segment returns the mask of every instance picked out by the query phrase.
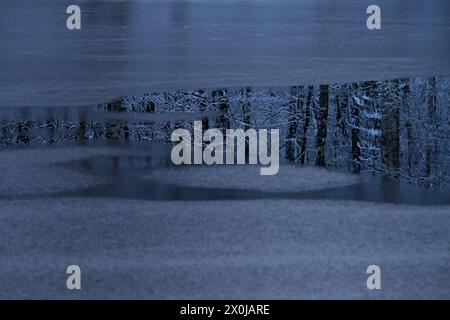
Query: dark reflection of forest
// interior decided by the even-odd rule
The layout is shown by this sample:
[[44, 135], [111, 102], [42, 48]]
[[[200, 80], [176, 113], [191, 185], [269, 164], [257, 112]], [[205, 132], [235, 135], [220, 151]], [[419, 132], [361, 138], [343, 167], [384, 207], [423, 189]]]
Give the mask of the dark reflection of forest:
[[[81, 143], [104, 141], [120, 144], [124, 142], [169, 142], [172, 131], [182, 127], [192, 129], [193, 119], [185, 120], [172, 116], [179, 113], [202, 113], [220, 112], [220, 116], [197, 116], [202, 119], [204, 130], [211, 128], [280, 128], [280, 156], [288, 161], [302, 165], [315, 165], [359, 173], [372, 173], [392, 176], [425, 186], [444, 186], [450, 184], [450, 77], [431, 77], [328, 85], [306, 85], [281, 88], [228, 88], [182, 92], [155, 93], [141, 96], [123, 97], [109, 103], [90, 108], [68, 109], [63, 108], [45, 109], [13, 109], [0, 111], [0, 138], [2, 147], [17, 146]], [[154, 114], [167, 114], [167, 118], [151, 119]], [[110, 117], [111, 113], [121, 116]]]

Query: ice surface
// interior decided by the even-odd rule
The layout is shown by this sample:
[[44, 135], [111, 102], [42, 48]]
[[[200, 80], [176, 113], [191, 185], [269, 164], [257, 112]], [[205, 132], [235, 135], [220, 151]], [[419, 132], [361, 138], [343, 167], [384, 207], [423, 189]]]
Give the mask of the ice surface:
[[370, 31], [366, 28], [366, 8], [372, 2], [356, 0], [337, 1], [333, 0], [247, 1], [118, 1], [76, 1], [82, 10], [82, 31], [68, 31], [65, 24], [67, 3], [56, 0], [38, 1], [30, 0], [0, 1], [0, 106], [87, 106], [107, 102], [120, 96], [144, 94], [162, 90], [246, 86], [272, 86], [390, 79], [404, 77], [450, 74], [450, 28], [450, 3], [446, 0], [412, 1], [404, 0], [378, 0], [377, 4], [382, 8], [382, 30]]
[[[153, 201], [76, 197], [54, 197], [58, 191], [73, 191], [111, 182], [112, 177], [91, 175], [72, 166], [74, 162], [91, 157], [120, 156], [129, 153], [115, 148], [79, 147], [58, 149], [6, 150], [0, 151], [0, 298], [152, 298], [189, 299], [290, 298], [450, 298], [450, 206], [413, 206], [337, 200]], [[450, 13], [448, 0], [413, 1], [401, 0], [380, 0], [376, 3], [382, 7], [382, 31], [368, 31], [365, 25], [367, 2], [358, 0], [334, 1], [183, 1], [77, 1], [82, 9], [82, 31], [72, 32], [65, 29], [66, 3], [55, 0], [39, 1], [0, 1], [0, 107], [75, 106], [103, 103], [123, 95], [138, 95], [163, 90], [250, 86], [280, 86], [450, 74]], [[283, 166], [278, 177], [260, 177], [258, 168], [214, 168], [184, 168], [172, 176], [167, 168], [145, 178], [173, 184], [279, 191], [286, 189], [311, 190], [354, 184], [358, 177], [309, 168], [296, 170]], [[77, 292], [66, 290], [66, 266], [78, 264], [82, 270], [82, 290]], [[366, 290], [366, 267], [371, 264], [381, 265], [382, 273], [382, 291]]]
[[0, 193], [0, 197], [7, 198], [11, 196], [26, 195], [50, 194], [56, 192], [72, 190], [108, 182], [112, 180], [107, 177], [94, 177], [83, 172], [64, 165], [65, 162], [71, 162], [96, 156], [103, 155], [119, 155], [128, 154], [127, 151], [121, 149], [102, 147], [63, 147], [59, 148], [19, 149], [13, 150], [2, 150], [0, 153], [0, 170], [1, 174]]
[[[345, 201], [292, 201], [288, 200], [238, 201], [158, 202], [76, 198], [15, 201], [1, 201], [0, 230], [0, 298], [136, 298], [203, 299], [347, 298], [450, 298], [450, 206], [420, 207]], [[66, 278], [65, 269], [70, 264], [78, 264], [82, 270], [82, 290], [77, 292], [65, 289]], [[380, 265], [382, 272], [382, 291], [369, 291], [366, 287], [366, 267], [372, 264]]]
[[198, 166], [192, 165], [154, 171], [142, 178], [162, 183], [193, 187], [221, 188], [228, 189], [240, 189], [255, 190], [273, 192], [289, 192], [312, 191], [330, 188], [347, 186], [361, 182], [361, 178], [356, 175], [327, 171], [326, 169], [311, 167], [302, 167], [291, 165], [281, 165], [278, 174], [271, 176], [260, 176], [260, 166], [238, 165], [232, 165]]
[[[54, 198], [55, 192], [79, 189], [107, 182], [113, 177], [89, 175], [72, 167], [81, 159], [126, 155], [137, 152], [115, 148], [83, 146], [73, 148], [4, 150], [0, 154], [0, 164], [2, 175], [0, 207], [0, 298], [133, 298], [203, 299], [347, 298], [450, 298], [450, 206], [413, 206], [338, 200], [294, 200], [160, 201], [149, 201], [75, 196]], [[229, 187], [264, 189], [257, 168], [218, 168], [210, 175], [210, 168], [178, 169], [180, 176], [171, 176], [165, 170], [159, 178], [186, 184], [194, 173], [203, 183], [220, 188], [226, 181]], [[281, 166], [279, 181], [271, 182], [272, 190], [321, 188], [353, 183], [356, 179], [351, 175], [339, 174], [317, 169]], [[65, 289], [67, 265], [78, 264], [82, 270], [82, 291], [76, 292]], [[382, 269], [382, 291], [374, 292], [366, 289], [366, 267], [377, 263]], [[257, 182], [245, 183], [246, 177]]]

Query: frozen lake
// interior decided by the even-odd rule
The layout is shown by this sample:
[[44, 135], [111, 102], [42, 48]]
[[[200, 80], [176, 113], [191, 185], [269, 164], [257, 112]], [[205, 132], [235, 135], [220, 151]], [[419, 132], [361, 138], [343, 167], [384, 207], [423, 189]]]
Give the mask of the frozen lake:
[[[371, 2], [363, 0], [217, 1], [118, 1], [79, 0], [82, 11], [82, 30], [71, 32], [65, 26], [67, 1], [0, 1], [0, 298], [106, 298], [215, 299], [384, 298], [450, 298], [450, 201], [448, 190], [434, 183], [449, 181], [449, 102], [450, 1], [377, 0], [382, 9], [382, 31], [369, 31], [366, 27], [366, 8]], [[269, 181], [241, 166], [179, 168], [176, 172], [167, 164], [170, 144], [161, 145], [176, 126], [188, 125], [196, 118], [211, 126], [248, 123], [280, 126], [283, 141], [297, 141], [290, 149], [291, 164], [283, 163], [279, 174]], [[318, 129], [304, 119], [317, 119], [319, 107], [325, 100], [330, 113], [326, 120], [326, 163], [336, 171], [314, 167]], [[66, 290], [66, 266], [73, 264], [82, 267], [82, 291]], [[373, 263], [382, 266], [382, 291], [366, 289], [366, 268]], [[380, 169], [402, 175], [402, 181], [367, 175]], [[325, 93], [316, 83], [341, 83]], [[345, 82], [381, 80], [367, 85]], [[144, 94], [104, 104], [118, 97]], [[382, 111], [391, 116], [373, 121]], [[185, 93], [176, 90], [205, 89]], [[381, 140], [387, 132], [389, 145]], [[295, 135], [288, 130], [295, 123]], [[393, 100], [397, 108], [388, 108]]]
[[376, 2], [382, 9], [382, 31], [369, 31], [366, 27], [366, 11], [369, 1], [349, 0], [336, 2], [331, 0], [273, 1], [149, 1], [77, 1], [82, 10], [82, 31], [68, 31], [65, 25], [67, 1], [39, 1], [19, 0], [0, 3], [0, 106], [69, 106], [92, 105], [109, 101], [119, 96], [147, 93], [166, 89], [205, 88], [226, 86], [257, 85], [271, 86], [368, 80], [391, 79], [401, 77], [449, 74], [450, 70], [448, 55], [450, 51], [450, 3], [446, 0], [415, 1], [397, 0], [380, 0]]
[[[149, 147], [135, 149], [82, 146], [57, 148], [4, 150], [0, 155], [0, 167], [2, 171], [0, 229], [0, 298], [122, 299], [291, 299], [332, 298], [336, 299], [425, 298], [448, 299], [450, 295], [449, 247], [450, 205], [437, 201], [433, 204], [417, 205], [401, 201], [350, 198], [340, 191], [348, 188], [334, 188], [340, 197], [329, 197], [331, 192], [325, 193], [323, 198], [305, 197], [277, 198], [269, 195], [264, 199], [248, 197], [251, 191], [233, 190], [241, 198], [201, 199], [201, 192], [211, 195], [213, 188], [196, 189], [181, 180], [184, 188], [173, 188], [169, 197], [163, 193], [168, 190], [149, 180], [144, 190], [136, 190], [142, 185], [134, 174], [140, 175], [143, 167], [142, 155], [151, 155]], [[291, 178], [302, 179], [301, 188], [328, 188], [330, 184], [355, 182], [350, 175], [335, 176], [320, 169], [299, 168]], [[78, 264], [82, 270], [82, 291], [70, 291], [65, 288], [67, 265]], [[376, 263], [382, 267], [382, 290], [369, 291], [366, 287], [366, 267]], [[223, 174], [250, 173], [244, 168], [225, 167]], [[117, 195], [121, 190], [115, 179], [121, 179], [123, 187], [135, 183], [135, 188], [127, 188], [128, 194]], [[112, 183], [119, 188], [112, 198], [104, 186]], [[273, 185], [282, 186], [286, 180], [277, 175]], [[134, 163], [120, 161], [113, 165], [118, 157], [134, 159]], [[195, 200], [181, 197], [196, 191], [198, 196]], [[73, 159], [84, 164], [85, 171], [74, 165]], [[148, 195], [160, 195], [151, 199], [141, 197], [146, 191]], [[194, 173], [201, 176], [202, 168], [195, 166]], [[92, 187], [92, 194], [84, 193], [85, 187]], [[128, 183], [119, 176], [125, 173], [129, 178]], [[109, 164], [92, 159], [110, 159]]]

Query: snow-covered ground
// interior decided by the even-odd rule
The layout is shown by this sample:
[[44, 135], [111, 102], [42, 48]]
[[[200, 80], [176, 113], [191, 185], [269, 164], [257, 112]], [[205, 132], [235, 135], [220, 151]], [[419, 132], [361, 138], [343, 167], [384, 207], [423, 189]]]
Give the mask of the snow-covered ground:
[[[413, 206], [341, 200], [295, 200], [273, 199], [210, 201], [154, 201], [83, 197], [49, 197], [54, 191], [69, 190], [105, 183], [103, 179], [75, 169], [72, 161], [105, 155], [129, 154], [129, 151], [110, 148], [75, 147], [68, 148], [1, 151], [2, 174], [7, 171], [7, 179], [1, 182], [2, 191], [10, 195], [0, 201], [0, 298], [178, 298], [182, 299], [211, 298], [235, 299], [240, 298], [370, 298], [450, 298], [450, 206]], [[66, 290], [66, 267], [72, 264], [80, 265], [82, 272], [82, 290], [77, 292]], [[366, 267], [372, 264], [380, 265], [382, 272], [382, 291], [369, 291], [366, 287]], [[314, 172], [314, 178], [302, 180], [303, 186], [317, 186], [317, 181], [333, 181], [334, 176], [320, 170]], [[305, 175], [311, 177], [313, 170], [308, 168]], [[72, 180], [73, 184], [65, 185], [61, 181]], [[48, 181], [37, 188], [46, 176]], [[51, 174], [57, 168], [57, 174]]]

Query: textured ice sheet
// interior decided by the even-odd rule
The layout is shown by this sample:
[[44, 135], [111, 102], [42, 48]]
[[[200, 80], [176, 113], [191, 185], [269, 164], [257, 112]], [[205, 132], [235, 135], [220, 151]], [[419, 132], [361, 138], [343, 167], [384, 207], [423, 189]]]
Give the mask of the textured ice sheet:
[[67, 2], [56, 0], [41, 1], [29, 0], [0, 1], [0, 106], [76, 106], [103, 103], [124, 95], [137, 95], [164, 90], [248, 86], [271, 86], [392, 79], [402, 77], [450, 74], [448, 54], [450, 50], [450, 6], [448, 0], [411, 1], [407, 0], [377, 0], [376, 4], [382, 8], [382, 30], [369, 31], [366, 26], [366, 8], [372, 2], [357, 0], [300, 0], [200, 1], [194, 0], [176, 1], [98, 1], [78, 0], [82, 13], [82, 31], [68, 31], [65, 24]]
[[274, 192], [287, 192], [312, 191], [329, 188], [347, 186], [361, 182], [361, 178], [356, 175], [327, 171], [326, 169], [311, 167], [302, 167], [290, 165], [281, 165], [278, 174], [271, 176], [264, 176], [260, 175], [260, 166], [238, 165], [228, 165], [200, 166], [190, 165], [153, 171], [142, 178], [157, 181], [161, 183], [178, 185], [182, 186], [214, 188], [256, 190]]
[[[417, 207], [345, 201], [269, 201], [156, 202], [77, 198], [53, 200], [0, 201], [0, 298], [137, 298], [206, 299], [347, 298], [450, 298], [450, 207]], [[77, 292], [65, 289], [66, 266], [76, 264], [82, 268], [82, 290]], [[372, 264], [380, 265], [382, 272], [382, 291], [369, 291], [366, 287], [366, 267]]]
[[45, 194], [55, 192], [66, 191], [91, 186], [110, 181], [110, 178], [104, 177], [94, 177], [80, 170], [74, 170], [68, 166], [63, 165], [66, 163], [84, 159], [91, 157], [105, 155], [116, 155], [127, 154], [127, 150], [104, 147], [80, 147], [50, 148], [29, 149], [1, 150], [0, 155], [0, 170], [1, 174], [0, 193], [2, 197], [25, 195]]

